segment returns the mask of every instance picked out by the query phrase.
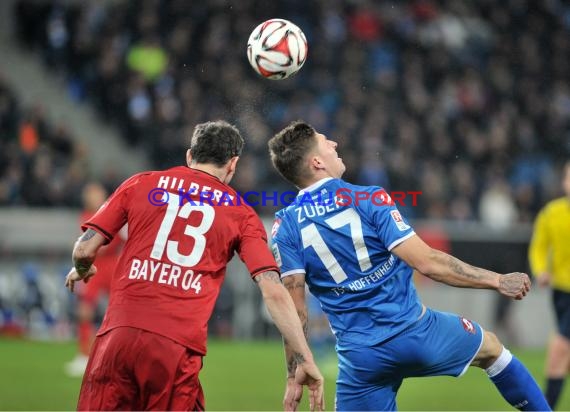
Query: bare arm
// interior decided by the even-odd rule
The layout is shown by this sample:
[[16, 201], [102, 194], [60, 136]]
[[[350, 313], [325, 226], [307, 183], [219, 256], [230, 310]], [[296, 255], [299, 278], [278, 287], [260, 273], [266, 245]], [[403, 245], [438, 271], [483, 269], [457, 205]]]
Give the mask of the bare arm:
[[101, 246], [105, 243], [105, 238], [93, 229], [89, 229], [76, 241], [72, 255], [72, 259], [75, 267], [67, 274], [65, 285], [73, 292], [75, 282], [82, 280], [86, 282], [96, 273], [96, 269], [93, 265], [97, 252]]
[[105, 240], [103, 236], [92, 229], [87, 229], [80, 238], [76, 241], [72, 255], [74, 266], [79, 276], [83, 277], [89, 270], [95, 259], [98, 249], [104, 244]]
[[[283, 279], [283, 284], [292, 298], [299, 318], [301, 322], [302, 327], [305, 338], [308, 340], [308, 314], [305, 297], [305, 277], [302, 273], [298, 275], [294, 275], [288, 276]], [[287, 370], [287, 378], [294, 378], [296, 366], [297, 366], [294, 352], [291, 347], [288, 341], [284, 339], [284, 346], [286, 358]]]
[[[285, 411], [296, 411], [301, 400], [302, 396], [302, 388], [299, 388], [295, 380], [295, 374], [297, 366], [295, 355], [288, 341], [284, 339], [284, 347], [287, 370], [287, 381], [285, 393], [283, 400], [283, 407]], [[281, 280], [292, 298], [302, 325], [304, 336], [308, 341], [308, 314], [305, 297], [305, 274], [298, 274], [296, 275], [287, 276]]]
[[[311, 411], [315, 408], [324, 410], [324, 378], [314, 363], [313, 356], [307, 343], [303, 329], [303, 325], [292, 298], [281, 282], [277, 272], [269, 271], [256, 276], [255, 280], [260, 288], [266, 305], [277, 327], [283, 336], [285, 344], [288, 349], [288, 377], [293, 376], [298, 384], [308, 385], [310, 393], [310, 399]], [[295, 398], [300, 399], [301, 394], [295, 394]]]
[[457, 287], [468, 288], [495, 289], [505, 296], [517, 299], [522, 299], [530, 289], [530, 280], [527, 274], [516, 272], [504, 275], [468, 264], [448, 254], [430, 247], [420, 238], [415, 235], [395, 247], [392, 252], [418, 271], [436, 281]]

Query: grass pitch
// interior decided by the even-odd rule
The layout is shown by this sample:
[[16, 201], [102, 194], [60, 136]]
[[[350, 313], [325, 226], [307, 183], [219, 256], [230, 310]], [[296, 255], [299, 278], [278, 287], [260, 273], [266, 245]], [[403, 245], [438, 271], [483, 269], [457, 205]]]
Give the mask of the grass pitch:
[[[206, 394], [206, 406], [208, 410], [280, 410], [284, 387], [285, 368], [280, 342], [234, 342], [210, 341], [209, 354], [205, 359], [201, 379]], [[75, 356], [75, 343], [55, 343], [0, 339], [0, 410], [75, 410], [80, 379], [69, 378], [64, 374], [63, 365]], [[465, 376], [459, 379], [444, 377], [405, 380], [398, 397], [399, 410], [513, 410], [502, 399], [483, 371], [472, 367]], [[515, 351], [514, 352], [524, 362], [542, 385], [543, 379], [544, 351], [536, 350]], [[334, 386], [336, 367], [334, 359], [318, 363], [326, 377], [327, 410], [334, 410]], [[570, 410], [570, 388], [563, 395], [558, 409]], [[301, 409], [308, 410], [306, 399]]]

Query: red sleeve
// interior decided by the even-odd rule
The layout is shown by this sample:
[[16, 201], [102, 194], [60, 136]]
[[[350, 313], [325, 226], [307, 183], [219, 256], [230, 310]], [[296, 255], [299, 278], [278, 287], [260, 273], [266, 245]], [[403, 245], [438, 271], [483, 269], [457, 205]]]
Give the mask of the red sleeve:
[[142, 173], [133, 176], [122, 183], [119, 187], [89, 220], [81, 225], [81, 230], [93, 229], [102, 235], [106, 240], [105, 244], [111, 242], [116, 234], [127, 222], [127, 214], [129, 195], [130, 190], [139, 182], [140, 178], [143, 174]]
[[267, 241], [267, 233], [259, 217], [258, 217], [252, 209], [241, 226], [241, 236], [238, 251], [239, 256], [245, 264], [251, 274], [252, 278], [261, 273], [268, 271], [274, 271], [279, 273], [279, 269], [269, 248]]

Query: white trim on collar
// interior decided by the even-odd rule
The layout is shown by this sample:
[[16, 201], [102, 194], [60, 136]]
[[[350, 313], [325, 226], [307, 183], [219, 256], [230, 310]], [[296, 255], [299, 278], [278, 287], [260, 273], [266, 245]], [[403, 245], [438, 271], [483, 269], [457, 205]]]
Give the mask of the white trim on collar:
[[325, 177], [327, 178], [323, 178], [307, 187], [299, 191], [298, 196], [308, 192], [310, 192], [316, 189], [323, 184], [328, 181], [334, 179], [331, 177]]

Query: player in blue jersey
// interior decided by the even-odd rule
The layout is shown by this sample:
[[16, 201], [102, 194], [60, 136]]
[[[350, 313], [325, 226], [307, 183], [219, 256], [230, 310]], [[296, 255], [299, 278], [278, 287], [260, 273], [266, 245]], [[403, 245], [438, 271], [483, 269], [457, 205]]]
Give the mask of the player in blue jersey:
[[[439, 312], [425, 307], [419, 300], [412, 279], [415, 270], [435, 280], [457, 287], [493, 289], [510, 298], [521, 299], [530, 291], [530, 280], [526, 274], [517, 272], [504, 275], [469, 265], [443, 252], [431, 248], [418, 237], [382, 188], [354, 185], [341, 180], [345, 166], [336, 151], [336, 144], [304, 122], [294, 122], [274, 136], [268, 144], [272, 162], [282, 176], [301, 190], [294, 203], [277, 213], [273, 231], [273, 251], [281, 270], [282, 280], [294, 299], [300, 317], [306, 329], [307, 313], [305, 298], [305, 283], [320, 302], [334, 332], [339, 362], [336, 405], [337, 410], [396, 410], [396, 393], [404, 378], [441, 375], [461, 376], [470, 365], [483, 368], [506, 400], [519, 410], [548, 410], [549, 406], [536, 382], [522, 363], [505, 348], [494, 334], [485, 330], [479, 325], [455, 314]], [[294, 381], [295, 361], [292, 352], [285, 342], [288, 377], [284, 403], [285, 410], [296, 410], [302, 392]]]

